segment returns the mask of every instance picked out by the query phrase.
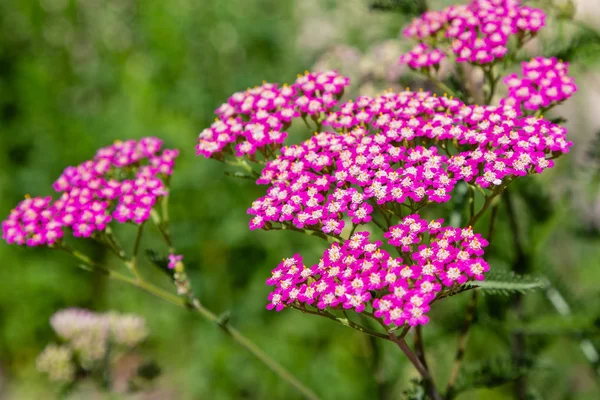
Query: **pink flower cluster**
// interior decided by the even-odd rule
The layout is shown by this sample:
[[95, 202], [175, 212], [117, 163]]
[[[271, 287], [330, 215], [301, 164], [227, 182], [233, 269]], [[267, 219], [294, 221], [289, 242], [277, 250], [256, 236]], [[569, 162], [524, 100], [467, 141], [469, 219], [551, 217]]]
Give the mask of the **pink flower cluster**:
[[[441, 11], [429, 11], [413, 21], [404, 31], [405, 36], [412, 37], [438, 47], [444, 52], [449, 47], [456, 56], [458, 62], [467, 62], [479, 64], [487, 64], [503, 57], [507, 52], [508, 39], [516, 34], [521, 39], [527, 34], [534, 35], [545, 23], [545, 14], [541, 10], [521, 5], [519, 0], [473, 0], [467, 5], [451, 6]], [[419, 51], [420, 44], [411, 53]], [[406, 57], [401, 60], [406, 62]], [[415, 59], [409, 57], [409, 61]]]
[[52, 245], [64, 235], [63, 228], [71, 228], [75, 237], [89, 237], [96, 231], [102, 231], [114, 219], [121, 223], [132, 222], [139, 224], [148, 219], [151, 211], [158, 198], [167, 194], [165, 183], [166, 178], [172, 174], [175, 160], [179, 150], [167, 149], [161, 151], [162, 141], [151, 136], [137, 141], [133, 140], [118, 142], [111, 146], [99, 149], [94, 158], [74, 167], [67, 167], [62, 174], [53, 184], [54, 189], [62, 195], [53, 202], [50, 197], [24, 199], [10, 214], [2, 224], [4, 238], [8, 243], [25, 244], [29, 246]]
[[63, 225], [56, 218], [57, 212], [53, 206], [51, 197], [38, 197], [30, 198], [28, 197], [19, 203], [10, 213], [6, 220], [2, 221], [3, 238], [8, 244], [13, 244], [33, 246], [44, 245], [51, 245], [64, 236]]
[[414, 69], [428, 68], [432, 66], [438, 66], [442, 60], [446, 55], [442, 50], [430, 48], [426, 43], [419, 43], [410, 51], [402, 55], [400, 59], [400, 64], [405, 64]]
[[254, 201], [248, 213], [254, 216], [250, 223], [250, 229], [271, 228], [276, 223], [297, 228], [320, 231], [334, 236], [339, 235], [348, 219], [357, 224], [369, 223], [374, 207], [397, 215], [400, 205], [414, 211], [431, 202], [442, 203], [450, 200], [451, 193], [457, 182], [462, 180], [493, 190], [519, 176], [540, 172], [553, 165], [552, 157], [568, 151], [571, 143], [566, 141], [566, 129], [546, 120], [532, 117], [522, 118], [511, 107], [467, 106], [454, 99], [431, 96], [427, 92], [387, 93], [377, 98], [360, 97], [341, 106], [341, 111], [331, 113], [324, 123], [343, 132], [321, 132], [301, 144], [282, 148], [278, 156], [266, 164], [256, 183], [269, 185], [266, 195]]
[[426, 316], [429, 306], [443, 287], [453, 287], [472, 279], [483, 280], [483, 274], [489, 270], [489, 266], [481, 257], [487, 242], [469, 228], [442, 227], [442, 220], [427, 222], [415, 214], [403, 218], [399, 225], [393, 226], [385, 235], [389, 243], [398, 249], [400, 257], [395, 258], [381, 248], [382, 243], [369, 241], [369, 232], [357, 232], [343, 244], [334, 243], [325, 252], [319, 263], [309, 268], [304, 266], [299, 255], [286, 259], [273, 270], [267, 284], [276, 287], [269, 297], [268, 309], [282, 310], [286, 306], [304, 307], [310, 304], [322, 310], [339, 308], [352, 309], [358, 312], [369, 311], [389, 325], [401, 326], [407, 324], [412, 326], [426, 324], [430, 319]]
[[531, 61], [522, 63], [522, 78], [516, 74], [512, 74], [506, 77], [504, 81], [508, 88], [508, 96], [502, 100], [502, 104], [513, 106], [519, 109], [523, 108], [529, 110], [547, 109], [571, 97], [577, 89], [574, 79], [568, 75], [568, 64], [557, 60], [556, 58], [551, 58], [535, 57]]
[[276, 84], [269, 83], [232, 95], [227, 102], [217, 108], [216, 113], [219, 117], [210, 127], [203, 130], [199, 136], [199, 141], [196, 147], [197, 153], [209, 157], [222, 158], [226, 152], [238, 156], [249, 156], [252, 160], [258, 150], [265, 158], [279, 149], [287, 136], [285, 130], [295, 118], [309, 116], [317, 120], [321, 115], [336, 105], [344, 89], [349, 83], [349, 79], [332, 71], [319, 73], [307, 73], [298, 77], [294, 84], [280, 87]]

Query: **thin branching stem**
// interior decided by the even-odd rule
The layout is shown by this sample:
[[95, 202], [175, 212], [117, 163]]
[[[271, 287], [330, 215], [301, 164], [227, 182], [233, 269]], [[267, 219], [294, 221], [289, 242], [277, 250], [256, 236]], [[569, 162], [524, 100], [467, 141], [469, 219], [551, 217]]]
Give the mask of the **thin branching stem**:
[[303, 384], [280, 364], [273, 359], [249, 339], [227, 323], [223, 323], [217, 315], [205, 307], [194, 297], [190, 295], [190, 303], [183, 298], [160, 288], [140, 278], [134, 278], [106, 268], [93, 261], [86, 255], [72, 248], [65, 244], [61, 244], [58, 248], [67, 252], [76, 258], [84, 264], [85, 269], [96, 271], [108, 276], [109, 278], [123, 282], [143, 290], [165, 301], [180, 307], [189, 309], [189, 303], [195, 311], [206, 319], [214, 323], [237, 343], [242, 346], [279, 376], [283, 380], [298, 390], [306, 399], [313, 400], [318, 400], [319, 398], [314, 392]]
[[139, 274], [137, 266], [138, 255], [144, 228], [145, 223], [141, 223], [138, 227], [133, 247], [132, 252], [131, 260], [126, 262], [125, 263], [130, 270], [131, 270], [138, 280], [141, 280], [141, 276]]
[[419, 359], [425, 368], [429, 371], [429, 367], [425, 355], [424, 344], [422, 330], [422, 326], [418, 325], [415, 329], [414, 340], [414, 345], [415, 351]]
[[[425, 382], [425, 387], [429, 397], [434, 400], [441, 400], [443, 399], [436, 387], [432, 377], [428, 369], [423, 364], [417, 356], [408, 345], [403, 337], [398, 337], [394, 335], [393, 331], [388, 331], [388, 335], [391, 341], [395, 343], [403, 352], [419, 373]], [[386, 325], [379, 318], [378, 321], [385, 329], [387, 329]]]
[[446, 399], [449, 399], [453, 398], [453, 390], [460, 372], [460, 371], [466, 350], [469, 334], [474, 318], [476, 310], [476, 304], [478, 296], [478, 290], [473, 290], [469, 303], [468, 303], [464, 322], [459, 335], [458, 342], [453, 364], [451, 368], [450, 378], [449, 379], [446, 390]]
[[371, 336], [386, 340], [390, 340], [389, 336], [358, 324], [354, 322], [347, 317], [343, 318], [338, 317], [333, 314], [329, 313], [328, 311], [316, 309], [316, 311], [311, 310], [305, 307], [300, 306], [292, 305], [292, 307], [304, 313], [315, 315], [327, 318], [332, 320], [340, 324], [354, 329]]
[[[446, 398], [450, 400], [453, 396], [453, 390], [459, 375], [467, 346], [469, 334], [471, 328], [475, 317], [478, 294], [478, 290], [473, 290], [470, 300], [467, 306], [464, 323], [459, 335], [457, 347], [452, 367], [450, 376], [446, 390]], [[490, 243], [493, 235], [493, 231], [497, 214], [499, 203], [495, 203], [492, 207], [490, 218], [488, 234], [487, 238]]]

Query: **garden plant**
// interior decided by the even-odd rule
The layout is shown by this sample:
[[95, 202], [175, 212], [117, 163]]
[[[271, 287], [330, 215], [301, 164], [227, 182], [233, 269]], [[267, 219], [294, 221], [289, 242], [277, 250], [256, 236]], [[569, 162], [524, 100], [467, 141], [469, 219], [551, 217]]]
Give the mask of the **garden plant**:
[[[301, 312], [308, 318], [322, 317], [398, 347], [398, 356], [408, 359], [419, 376], [407, 398], [451, 399], [470, 387], [461, 378], [480, 291], [512, 293], [517, 303], [526, 290], [545, 287], [545, 280], [526, 276], [527, 270], [516, 268], [510, 273], [497, 268], [486, 256], [502, 203], [510, 212], [512, 184], [553, 167], [572, 145], [561, 118], [547, 118], [547, 114], [578, 91], [567, 62], [540, 54], [519, 63], [520, 71], [511, 71], [526, 46], [546, 24], [545, 12], [516, 0], [474, 0], [469, 3], [426, 12], [407, 25], [403, 33], [417, 43], [397, 61], [427, 81], [433, 90], [414, 88], [348, 99], [350, 80], [337, 71], [304, 72], [289, 84], [266, 83], [235, 93], [215, 110], [216, 122], [201, 131], [195, 149], [201, 163], [206, 158], [228, 165], [230, 178], [249, 180], [265, 188], [262, 197], [248, 200], [249, 230], [287, 231], [308, 235], [322, 245], [320, 258], [313, 260], [300, 254], [281, 254], [282, 261], [264, 276], [271, 289], [265, 308], [278, 312]], [[230, 324], [228, 315], [208, 309], [195, 292], [169, 226], [169, 215], [170, 181], [180, 151], [164, 147], [160, 138], [148, 137], [138, 140], [123, 140], [98, 150], [91, 159], [65, 169], [53, 184], [55, 196], [27, 197], [14, 208], [2, 224], [4, 240], [10, 244], [45, 247], [72, 255], [80, 267], [142, 289], [161, 299], [200, 315], [244, 348], [307, 399], [318, 399], [318, 394]], [[460, 296], [471, 296], [462, 315], [454, 315], [460, 328], [452, 364], [442, 367], [449, 371], [446, 383], [436, 380], [423, 332], [437, 321], [429, 315], [441, 302], [453, 302]], [[98, 241], [123, 262], [123, 271], [107, 268], [78, 247], [82, 240]], [[172, 291], [161, 288], [140, 272], [139, 265], [144, 255], [174, 283]], [[136, 232], [132, 248], [124, 248], [114, 226], [125, 225]], [[512, 378], [522, 389], [526, 360], [515, 355]], [[162, 248], [145, 249], [144, 232], [154, 228], [162, 239]], [[496, 371], [490, 368], [482, 380], [494, 381]], [[72, 379], [75, 370], [67, 370], [59, 378]], [[516, 347], [523, 346], [522, 338], [514, 337]]]

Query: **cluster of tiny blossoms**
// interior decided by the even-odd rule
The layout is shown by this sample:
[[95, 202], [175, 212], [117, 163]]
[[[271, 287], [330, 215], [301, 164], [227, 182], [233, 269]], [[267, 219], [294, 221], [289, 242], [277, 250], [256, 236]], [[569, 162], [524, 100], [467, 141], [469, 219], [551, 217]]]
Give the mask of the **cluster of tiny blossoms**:
[[50, 322], [52, 327], [59, 337], [64, 340], [71, 341], [80, 336], [89, 334], [92, 331], [100, 331], [115, 344], [133, 347], [145, 340], [148, 335], [148, 331], [144, 318], [134, 314], [120, 314], [115, 312], [101, 313], [95, 313], [86, 309], [70, 308], [56, 312], [51, 318]]
[[103, 231], [113, 219], [121, 223], [130, 222], [140, 224], [147, 220], [158, 198], [167, 194], [166, 181], [173, 171], [175, 159], [178, 155], [178, 150], [168, 149], [161, 150], [162, 141], [153, 137], [147, 137], [138, 141], [130, 140], [99, 149], [94, 158], [76, 166], [66, 168], [62, 174], [53, 184], [54, 189], [62, 195], [54, 202], [50, 197], [27, 198], [13, 209], [7, 219], [2, 222], [3, 238], [9, 243], [32, 246], [51, 245], [63, 237], [65, 228], [70, 228], [76, 237], [90, 237], [95, 231]]
[[[428, 204], [448, 202], [456, 185], [462, 180], [477, 187], [488, 196], [499, 194], [515, 177], [538, 173], [553, 166], [553, 159], [568, 151], [572, 143], [568, 142], [564, 128], [542, 118], [525, 116], [509, 104], [498, 106], [468, 106], [455, 98], [407, 90], [399, 93], [387, 92], [377, 97], [363, 96], [319, 110], [319, 116], [312, 119], [318, 132], [302, 143], [274, 148], [262, 147], [261, 152], [266, 160], [256, 182], [267, 186], [266, 194], [253, 202], [249, 209], [251, 229], [291, 229], [317, 232], [333, 237], [336, 241], [325, 253], [319, 264], [306, 268], [299, 255], [286, 259], [274, 271], [267, 283], [276, 287], [269, 297], [269, 308], [280, 310], [287, 306], [303, 308], [311, 304], [320, 309], [342, 307], [361, 312], [367, 307], [387, 324], [425, 324], [429, 305], [444, 288], [462, 284], [469, 279], [482, 279], [489, 266], [482, 260], [483, 248], [488, 243], [469, 228], [442, 228], [439, 220], [428, 224], [415, 213]], [[375, 210], [386, 219], [386, 227], [395, 218], [401, 218], [400, 224], [389, 227], [384, 237], [401, 253], [399, 258], [392, 257], [376, 243], [369, 242], [368, 233], [359, 230], [346, 240], [340, 235], [349, 222], [354, 233], [360, 225], [371, 223]], [[216, 112], [222, 117], [229, 117], [230, 124], [246, 122], [266, 106], [252, 106], [257, 100], [246, 92], [235, 96]], [[495, 3], [497, 10], [505, 6], [506, 20], [500, 23], [520, 31], [534, 30], [544, 22], [535, 22], [535, 12], [516, 3]], [[220, 144], [204, 155], [222, 160], [225, 146]], [[482, 10], [486, 8], [480, 0], [475, 25], [486, 22]], [[239, 136], [225, 136], [225, 142], [242, 144], [244, 139]], [[216, 138], [214, 125], [205, 136], [213, 144]], [[424, 45], [418, 51], [429, 56], [432, 50]], [[255, 161], [252, 157], [238, 152], [236, 156]], [[273, 116], [280, 108], [273, 106], [271, 110]], [[307, 111], [295, 111], [304, 118]]]
[[78, 357], [83, 367], [89, 369], [96, 363], [104, 359], [109, 346], [122, 346], [126, 348], [133, 348], [145, 340], [148, 335], [148, 331], [145, 320], [141, 317], [133, 314], [119, 314], [114, 312], [104, 313], [96, 313], [83, 309], [72, 308], [59, 311], [52, 316], [50, 322], [52, 327], [56, 333], [72, 350]]
[[263, 83], [263, 85], [233, 94], [226, 103], [217, 108], [216, 113], [218, 117], [214, 123], [200, 133], [198, 143], [196, 147], [197, 153], [209, 157], [221, 159], [227, 154], [238, 156], [248, 155], [253, 160], [257, 151], [267, 157], [279, 149], [287, 136], [286, 130], [294, 119], [310, 117], [316, 120], [323, 114], [336, 105], [349, 81], [347, 77], [342, 76], [333, 71], [318, 73], [307, 73], [298, 77], [294, 84], [280, 86], [272, 83]]
[[453, 188], [461, 180], [492, 190], [498, 190], [517, 176], [539, 173], [553, 165], [552, 158], [568, 151], [571, 143], [566, 140], [566, 129], [541, 118], [519, 117], [512, 107], [466, 106], [455, 99], [431, 96], [428, 92], [387, 93], [376, 98], [362, 96], [344, 104], [325, 119], [324, 124], [339, 132], [321, 132], [300, 144], [284, 147], [276, 158], [266, 164], [256, 183], [269, 185], [266, 195], [256, 200], [248, 211], [253, 217], [250, 222], [250, 229], [264, 228], [269, 229], [278, 224], [339, 235], [349, 219], [354, 224], [368, 223], [375, 208], [397, 214], [400, 205], [414, 211], [431, 202], [440, 203], [449, 201]]
[[319, 263], [309, 268], [304, 265], [299, 255], [284, 260], [272, 272], [267, 284], [276, 287], [269, 297], [268, 309], [282, 310], [286, 305], [301, 308], [311, 305], [323, 310], [340, 308], [351, 309], [359, 313], [366, 310], [389, 325], [422, 325], [428, 322], [429, 305], [444, 286], [450, 288], [472, 279], [481, 280], [490, 267], [481, 257], [487, 242], [469, 228], [442, 227], [442, 220], [427, 222], [415, 214], [407, 216], [385, 234], [389, 244], [397, 248], [400, 256], [395, 258], [381, 248], [382, 242], [370, 242], [368, 232], [356, 232], [344, 244], [334, 243], [326, 250]]
[[[410, 37], [429, 44], [435, 49], [443, 53], [451, 50], [456, 56], [456, 61], [480, 64], [488, 64], [504, 57], [508, 50], [508, 41], [511, 36], [516, 36], [522, 41], [526, 35], [533, 35], [545, 24], [545, 14], [541, 10], [521, 5], [519, 0], [473, 0], [467, 5], [452, 6], [440, 11], [429, 11], [413, 21], [404, 31], [405, 36]], [[419, 44], [415, 50], [400, 60], [413, 68], [420, 68], [433, 65], [430, 59], [422, 54], [429, 54], [433, 49], [423, 50], [423, 44]], [[441, 61], [442, 57], [436, 54], [435, 59]]]
[[404, 54], [400, 58], [400, 63], [408, 65], [410, 68], [417, 69], [439, 66], [442, 59], [446, 57], [445, 53], [439, 49], [433, 49], [425, 43], [419, 43], [410, 51]]
[[507, 76], [504, 81], [508, 88], [508, 96], [502, 100], [502, 104], [513, 106], [520, 110], [522, 109], [535, 111], [539, 109], [548, 109], [557, 104], [566, 100], [572, 96], [577, 89], [574, 79], [568, 75], [568, 63], [561, 62], [555, 58], [550, 58], [536, 57], [529, 61], [522, 63], [522, 77], [516, 74], [512, 74]]
[[51, 380], [68, 383], [74, 379], [76, 370], [80, 367], [86, 370], [90, 370], [106, 359], [107, 351], [113, 352], [119, 350], [119, 346], [128, 350], [140, 344], [149, 335], [145, 320], [141, 317], [133, 314], [119, 314], [114, 312], [104, 313], [95, 313], [85, 309], [70, 308], [58, 311], [51, 318], [50, 322], [53, 329], [64, 343], [61, 347], [50, 343], [38, 356], [36, 365], [39, 371], [47, 374]]
[[46, 374], [51, 381], [66, 384], [70, 383], [75, 379], [76, 369], [73, 362], [74, 356], [72, 349], [65, 345], [50, 344], [39, 354], [36, 360], [36, 367], [39, 372]]

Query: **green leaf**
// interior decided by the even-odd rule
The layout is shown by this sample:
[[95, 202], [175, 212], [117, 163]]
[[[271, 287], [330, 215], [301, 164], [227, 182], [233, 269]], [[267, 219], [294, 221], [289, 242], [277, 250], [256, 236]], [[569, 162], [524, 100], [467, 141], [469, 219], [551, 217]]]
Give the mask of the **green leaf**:
[[518, 275], [511, 272], [499, 271], [490, 271], [486, 276], [485, 280], [481, 281], [471, 281], [467, 282], [462, 286], [469, 287], [475, 287], [485, 291], [491, 294], [501, 294], [508, 295], [515, 292], [522, 293], [532, 290], [543, 288], [546, 286], [545, 282], [541, 279], [523, 275]]

